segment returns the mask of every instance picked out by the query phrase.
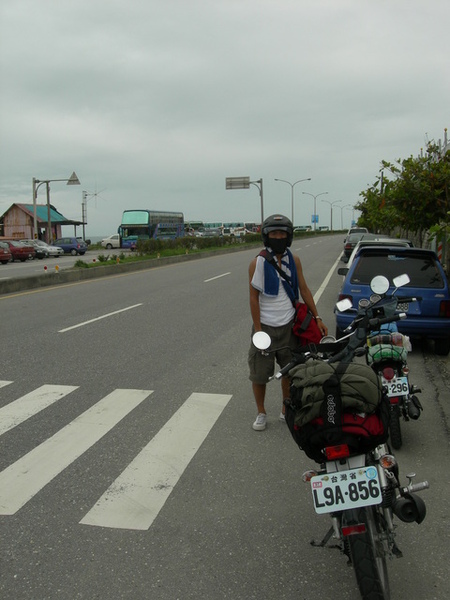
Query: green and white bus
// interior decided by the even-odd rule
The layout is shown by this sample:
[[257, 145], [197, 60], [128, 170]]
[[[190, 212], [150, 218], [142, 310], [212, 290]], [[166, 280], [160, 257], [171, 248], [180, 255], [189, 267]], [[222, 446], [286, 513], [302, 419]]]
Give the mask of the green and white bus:
[[142, 209], [137, 209], [133, 210], [124, 210], [121, 224], [118, 229], [121, 242], [121, 248], [126, 248], [135, 249], [138, 240], [159, 239], [172, 239], [184, 236], [184, 216], [182, 212], [159, 211]]

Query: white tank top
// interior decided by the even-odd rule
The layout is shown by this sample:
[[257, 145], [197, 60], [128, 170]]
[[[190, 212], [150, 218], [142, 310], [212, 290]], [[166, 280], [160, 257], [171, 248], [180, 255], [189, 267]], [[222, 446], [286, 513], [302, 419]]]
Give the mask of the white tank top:
[[280, 279], [279, 292], [277, 296], [266, 296], [262, 290], [261, 280], [265, 258], [258, 257], [255, 272], [251, 282], [252, 286], [260, 291], [259, 299], [260, 309], [260, 317], [261, 323], [271, 326], [276, 327], [282, 326], [288, 324], [294, 317], [295, 311], [292, 302], [286, 292], [283, 283], [282, 277], [278, 274], [278, 278]]

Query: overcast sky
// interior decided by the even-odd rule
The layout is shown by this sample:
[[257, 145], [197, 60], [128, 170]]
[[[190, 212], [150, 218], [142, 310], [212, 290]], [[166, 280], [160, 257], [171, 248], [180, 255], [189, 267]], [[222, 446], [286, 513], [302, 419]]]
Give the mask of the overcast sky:
[[[329, 193], [316, 199], [320, 225], [330, 225], [330, 203], [334, 202], [334, 226], [348, 227], [353, 211], [337, 207], [356, 204], [360, 192], [376, 181], [381, 161], [416, 156], [429, 140], [443, 139], [444, 129], [450, 125], [449, 0], [2, 0], [0, 7], [1, 90], [0, 101], [0, 216], [15, 202], [32, 203], [32, 179], [67, 179], [75, 170], [82, 186], [66, 186], [64, 182], [51, 183], [51, 201], [66, 217], [81, 220], [82, 191], [88, 192], [86, 237], [116, 233], [124, 208], [183, 210], [186, 220], [260, 222], [261, 208], [258, 187], [236, 191], [225, 190], [225, 177], [249, 176], [252, 181], [263, 180], [264, 216], [280, 211], [291, 217], [291, 186], [273, 179], [295, 180], [313, 178], [294, 187], [296, 225], [310, 224], [314, 205], [312, 194]], [[40, 186], [38, 202], [45, 203], [45, 186]]]

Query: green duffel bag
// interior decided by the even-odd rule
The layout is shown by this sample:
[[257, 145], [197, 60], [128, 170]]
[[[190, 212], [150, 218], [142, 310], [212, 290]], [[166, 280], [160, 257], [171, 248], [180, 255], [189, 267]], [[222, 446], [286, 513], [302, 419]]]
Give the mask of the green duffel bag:
[[376, 344], [368, 348], [367, 361], [369, 365], [375, 363], [382, 362], [386, 360], [392, 360], [404, 363], [407, 361], [407, 356], [408, 352], [406, 348], [392, 345], [393, 344]]
[[378, 377], [368, 365], [352, 363], [348, 364], [340, 363], [331, 364], [317, 360], [311, 360], [292, 369], [288, 374], [291, 379], [290, 398], [292, 407], [295, 411], [295, 426], [300, 427], [321, 415], [321, 408], [326, 396], [322, 387], [332, 377], [338, 379], [342, 406], [342, 410], [368, 414], [373, 413], [381, 402], [382, 396], [382, 388]]

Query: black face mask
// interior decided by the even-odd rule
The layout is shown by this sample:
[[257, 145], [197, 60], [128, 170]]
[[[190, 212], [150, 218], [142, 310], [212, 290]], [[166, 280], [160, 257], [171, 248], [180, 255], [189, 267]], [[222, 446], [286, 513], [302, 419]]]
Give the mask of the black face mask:
[[287, 238], [269, 238], [268, 243], [269, 247], [273, 250], [276, 255], [282, 255], [286, 252], [288, 242]]

